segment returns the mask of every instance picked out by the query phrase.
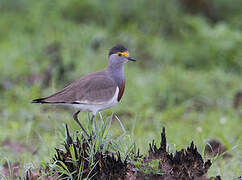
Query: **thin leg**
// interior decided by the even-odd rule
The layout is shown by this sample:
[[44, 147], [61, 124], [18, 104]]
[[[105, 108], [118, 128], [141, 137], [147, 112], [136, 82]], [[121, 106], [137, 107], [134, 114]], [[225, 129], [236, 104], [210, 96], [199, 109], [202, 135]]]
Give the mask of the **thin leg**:
[[92, 114], [91, 119], [91, 123], [93, 126], [93, 121], [95, 117], [96, 116]]
[[73, 116], [73, 118], [78, 124], [87, 136], [89, 138], [90, 137], [87, 131], [86, 130], [82, 125], [78, 119], [78, 115], [80, 111], [80, 110], [76, 112]]
[[67, 124], [65, 124], [65, 141], [67, 145], [73, 144], [72, 138], [70, 136]]
[[[95, 117], [94, 113], [93, 115], [92, 113], [91, 120], [91, 124], [93, 130], [93, 121]], [[94, 137], [95, 139], [96, 135], [95, 132], [92, 130], [92, 134]]]

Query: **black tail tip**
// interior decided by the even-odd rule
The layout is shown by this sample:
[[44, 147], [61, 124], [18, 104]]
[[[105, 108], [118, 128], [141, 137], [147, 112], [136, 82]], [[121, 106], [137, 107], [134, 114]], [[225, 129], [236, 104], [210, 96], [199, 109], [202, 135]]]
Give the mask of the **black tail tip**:
[[31, 104], [32, 103], [44, 103], [43, 99], [44, 101], [44, 98], [41, 98], [37, 99], [32, 100]]

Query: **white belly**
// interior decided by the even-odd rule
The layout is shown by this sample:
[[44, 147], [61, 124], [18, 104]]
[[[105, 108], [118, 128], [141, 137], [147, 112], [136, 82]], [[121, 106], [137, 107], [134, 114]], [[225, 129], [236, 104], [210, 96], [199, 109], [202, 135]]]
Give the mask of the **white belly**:
[[91, 112], [95, 115], [98, 112], [102, 110], [107, 109], [112, 107], [118, 103], [117, 98], [118, 100], [119, 89], [117, 86], [116, 91], [113, 97], [109, 100], [105, 102], [78, 102], [80, 103], [84, 103], [82, 104], [73, 104], [72, 106], [75, 108], [79, 109], [81, 111], [87, 111]]

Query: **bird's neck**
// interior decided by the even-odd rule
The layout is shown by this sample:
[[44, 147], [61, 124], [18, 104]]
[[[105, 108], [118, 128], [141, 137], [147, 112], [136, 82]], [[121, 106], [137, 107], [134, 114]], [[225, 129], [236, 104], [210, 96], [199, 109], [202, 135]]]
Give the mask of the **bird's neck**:
[[108, 65], [107, 69], [106, 67], [107, 72], [109, 75], [115, 82], [120, 88], [125, 81], [124, 71], [124, 67], [123, 64], [116, 64], [114, 65]]

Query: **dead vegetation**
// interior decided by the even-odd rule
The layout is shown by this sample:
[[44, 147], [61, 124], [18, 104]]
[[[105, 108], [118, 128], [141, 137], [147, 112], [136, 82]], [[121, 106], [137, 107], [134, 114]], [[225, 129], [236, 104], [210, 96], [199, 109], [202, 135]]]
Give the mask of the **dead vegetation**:
[[[69, 134], [68, 128], [66, 126], [66, 140], [64, 145], [65, 149], [56, 149], [56, 154], [53, 159], [55, 167], [50, 171], [51, 166], [46, 168], [51, 174], [50, 174], [44, 178], [48, 180], [50, 176], [57, 178], [69, 178], [71, 173], [72, 179], [85, 179], [85, 178], [97, 180], [115, 179], [122, 180], [120, 179], [129, 180], [143, 180], [147, 179], [174, 180], [178, 179], [191, 180], [221, 180], [220, 176], [208, 178], [207, 173], [212, 164], [210, 160], [204, 161], [193, 142], [191, 142], [191, 145], [185, 149], [180, 150], [173, 154], [168, 151], [166, 140], [165, 128], [162, 129], [161, 138], [161, 142], [159, 147], [153, 142], [149, 144], [148, 156], [142, 155], [138, 152], [132, 154], [132, 156], [122, 159], [119, 152], [108, 152], [110, 151], [102, 152], [101, 150], [95, 151], [95, 144], [93, 144], [93, 136], [86, 140], [83, 136], [80, 140], [77, 136], [75, 142]], [[26, 179], [36, 179], [43, 174], [38, 173], [29, 171], [26, 176]], [[70, 174], [62, 173], [66, 170]], [[35, 173], [35, 176], [32, 175]]]

